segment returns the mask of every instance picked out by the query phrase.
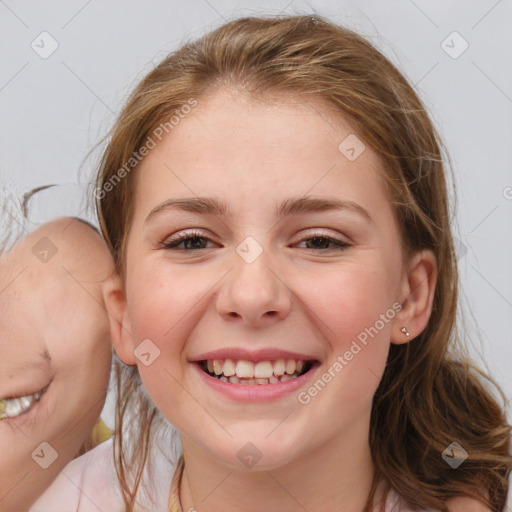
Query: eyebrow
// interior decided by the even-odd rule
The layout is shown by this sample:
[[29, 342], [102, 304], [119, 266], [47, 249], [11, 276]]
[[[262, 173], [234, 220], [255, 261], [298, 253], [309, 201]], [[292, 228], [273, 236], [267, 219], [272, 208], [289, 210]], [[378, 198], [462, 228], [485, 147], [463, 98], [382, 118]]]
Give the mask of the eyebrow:
[[[350, 200], [341, 199], [329, 197], [318, 197], [305, 196], [287, 199], [275, 207], [274, 216], [279, 219], [286, 216], [327, 211], [332, 211], [349, 210], [362, 216], [368, 221], [373, 223], [373, 220], [367, 210], [357, 203]], [[144, 225], [152, 218], [163, 211], [174, 209], [205, 215], [209, 214], [224, 217], [230, 215], [229, 208], [226, 202], [218, 198], [212, 197], [191, 197], [187, 198], [169, 199], [165, 201], [153, 208], [144, 221]]]

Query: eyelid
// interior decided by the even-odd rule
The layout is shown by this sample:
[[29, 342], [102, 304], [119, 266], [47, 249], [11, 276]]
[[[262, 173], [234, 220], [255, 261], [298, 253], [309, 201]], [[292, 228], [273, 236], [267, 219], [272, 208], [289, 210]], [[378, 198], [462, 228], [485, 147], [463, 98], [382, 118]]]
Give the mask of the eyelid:
[[[159, 244], [159, 248], [183, 252], [196, 252], [207, 248], [188, 250], [177, 247], [183, 242], [192, 238], [201, 238], [210, 242], [215, 243], [209, 235], [199, 228], [188, 228], [177, 232], [172, 235], [167, 237]], [[338, 232], [334, 235], [325, 228], [305, 228], [310, 230], [300, 236], [302, 237], [294, 243], [300, 243], [313, 238], [325, 238], [338, 247], [338, 249], [343, 249], [352, 246], [353, 244], [349, 237]], [[329, 249], [321, 249], [321, 251], [329, 251]]]
[[203, 238], [214, 243], [209, 234], [197, 228], [189, 228], [180, 231], [169, 236], [164, 239], [159, 245], [160, 248], [168, 248], [169, 244], [177, 243], [178, 245], [184, 240], [191, 238]]
[[304, 233], [300, 235], [301, 239], [309, 237], [321, 236], [323, 237], [335, 239], [341, 242], [346, 241], [346, 243], [351, 243], [350, 238], [346, 235], [344, 235], [337, 231], [333, 232], [334, 231], [327, 228], [306, 228]]
[[316, 253], [321, 253], [317, 255], [319, 256], [323, 253], [336, 252], [342, 252], [353, 246], [353, 243], [345, 240], [339, 236], [333, 236], [327, 233], [317, 231], [304, 235], [296, 242], [293, 244], [296, 245], [310, 240], [317, 239], [322, 239], [326, 240], [335, 247], [327, 248], [321, 248], [317, 249], [309, 248], [302, 248], [300, 249], [311, 250]]

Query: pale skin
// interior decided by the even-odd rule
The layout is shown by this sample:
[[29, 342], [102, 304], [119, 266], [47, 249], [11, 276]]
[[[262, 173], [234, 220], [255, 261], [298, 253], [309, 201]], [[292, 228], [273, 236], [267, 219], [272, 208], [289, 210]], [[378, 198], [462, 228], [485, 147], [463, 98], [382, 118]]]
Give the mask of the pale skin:
[[[0, 376], [0, 398], [31, 394], [49, 384], [47, 391], [32, 409], [20, 415], [0, 420], [0, 511], [25, 512], [51, 483], [68, 462], [72, 460], [92, 429], [102, 410], [109, 378], [111, 355], [109, 325], [103, 301], [102, 283], [113, 272], [113, 261], [105, 243], [89, 226], [71, 218], [59, 218], [42, 226], [24, 237], [0, 259], [0, 280], [3, 284], [0, 296]], [[58, 251], [44, 263], [33, 253], [33, 248], [50, 249], [50, 243], [36, 246], [45, 237]], [[45, 441], [59, 455], [46, 469], [36, 462], [49, 460], [53, 453], [47, 448], [38, 448]], [[43, 260], [51, 253], [46, 254], [36, 251]]]
[[[353, 162], [338, 151], [338, 144], [354, 131], [342, 117], [331, 118], [321, 105], [302, 102], [255, 103], [224, 89], [200, 103], [142, 162], [137, 175], [134, 217], [127, 237], [125, 281], [115, 275], [105, 287], [105, 301], [110, 314], [112, 337], [118, 354], [126, 364], [137, 365], [146, 390], [163, 415], [180, 431], [186, 465], [180, 491], [183, 511], [193, 507], [201, 512], [278, 510], [283, 511], [309, 510], [359, 512], [366, 501], [373, 473], [368, 437], [372, 398], [383, 373], [390, 344], [408, 343], [424, 330], [431, 313], [436, 281], [436, 260], [431, 250], [418, 251], [403, 265], [398, 228], [381, 177], [382, 162], [370, 146]], [[350, 348], [351, 342], [397, 302], [402, 308], [308, 405], [299, 405], [296, 394], [264, 403], [241, 404], [206, 387], [188, 360], [207, 350], [229, 347], [285, 349], [308, 354], [320, 361], [320, 375]], [[274, 208], [284, 200], [302, 196], [350, 200], [365, 209], [371, 220], [352, 210], [333, 210], [289, 215], [279, 220], [274, 217]], [[146, 220], [150, 212], [167, 199], [213, 196], [227, 203], [230, 215], [203, 214], [167, 209]], [[186, 242], [187, 250], [163, 249], [161, 243], [190, 230], [200, 231], [201, 249]], [[147, 367], [133, 355], [137, 346], [147, 338], [159, 348], [160, 356]], [[235, 250], [247, 236], [253, 236], [263, 253], [249, 265]], [[260, 461], [250, 469], [243, 465], [236, 454], [249, 441], [263, 454]], [[327, 236], [351, 245], [343, 250], [330, 243], [325, 250], [303, 240]], [[400, 331], [406, 325], [410, 338]]]

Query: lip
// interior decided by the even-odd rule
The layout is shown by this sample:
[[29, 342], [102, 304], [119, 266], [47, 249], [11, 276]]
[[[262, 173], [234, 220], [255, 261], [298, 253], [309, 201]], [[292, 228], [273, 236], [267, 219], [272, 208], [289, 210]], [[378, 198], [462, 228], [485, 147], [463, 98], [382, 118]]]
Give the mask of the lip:
[[253, 362], [268, 361], [272, 361], [280, 359], [288, 359], [308, 361], [317, 360], [320, 358], [309, 355], [272, 348], [261, 349], [256, 351], [251, 351], [246, 349], [236, 348], [226, 348], [208, 352], [207, 352], [189, 359], [189, 362], [195, 362], [195, 363], [206, 360], [223, 359], [244, 360]]
[[268, 384], [243, 385], [224, 382], [213, 377], [206, 373], [197, 362], [193, 362], [192, 365], [204, 383], [216, 392], [234, 400], [242, 402], [259, 402], [272, 401], [291, 394], [295, 392], [303, 386], [307, 382], [314, 377], [320, 367], [320, 363], [315, 363], [309, 371], [300, 376], [281, 383]]

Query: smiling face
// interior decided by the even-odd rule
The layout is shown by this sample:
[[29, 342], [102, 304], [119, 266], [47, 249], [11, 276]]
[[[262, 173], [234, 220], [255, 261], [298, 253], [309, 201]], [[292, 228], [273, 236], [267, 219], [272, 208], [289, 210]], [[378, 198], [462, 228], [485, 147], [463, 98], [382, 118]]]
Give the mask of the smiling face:
[[[429, 315], [413, 320], [416, 296], [409, 296], [409, 307], [397, 313], [411, 290], [412, 279], [402, 264], [401, 244], [391, 205], [387, 198], [379, 158], [368, 146], [355, 160], [344, 155], [337, 146], [355, 131], [341, 117], [332, 118], [317, 104], [312, 108], [304, 103], [254, 103], [222, 91], [199, 104], [145, 159], [137, 171], [135, 209], [127, 240], [125, 298], [111, 306], [123, 328], [112, 322], [113, 337], [118, 353], [127, 364], [137, 364], [145, 389], [164, 416], [181, 431], [185, 454], [194, 452], [242, 469], [246, 442], [255, 445], [262, 456], [257, 468], [275, 468], [309, 454], [326, 443], [350, 443], [368, 430], [372, 398], [385, 367], [390, 342], [407, 341], [400, 328], [405, 324], [413, 337], [422, 330]], [[282, 382], [270, 381], [242, 385], [243, 371], [251, 372], [253, 365], [237, 361], [252, 359], [260, 364], [261, 375], [283, 373], [281, 359], [304, 361], [305, 375]], [[223, 369], [228, 375], [236, 371], [238, 379], [224, 382], [206, 373], [205, 368], [220, 369], [226, 358], [231, 360]], [[310, 390], [319, 379], [326, 384], [318, 392]], [[326, 207], [332, 201], [342, 203], [340, 208]], [[308, 195], [309, 201], [296, 202]]]
[[[104, 242], [89, 226], [68, 218], [62, 218], [47, 224], [26, 236], [0, 259], [0, 277], [3, 284], [0, 296], [0, 376], [0, 395], [4, 417], [0, 422], [0, 510], [24, 510], [51, 482], [59, 472], [76, 454], [97, 420], [104, 402], [111, 360], [110, 337], [103, 301], [101, 284], [113, 270], [112, 259]], [[12, 397], [27, 397], [19, 401]]]

